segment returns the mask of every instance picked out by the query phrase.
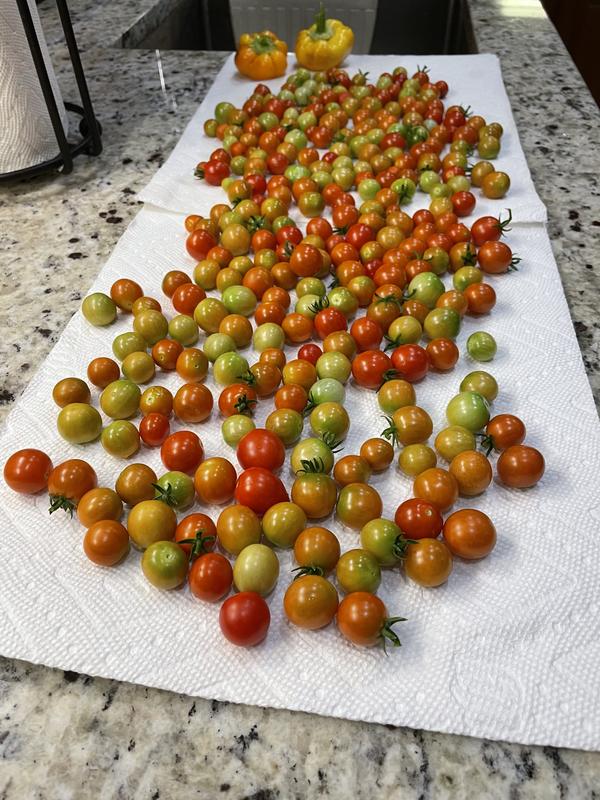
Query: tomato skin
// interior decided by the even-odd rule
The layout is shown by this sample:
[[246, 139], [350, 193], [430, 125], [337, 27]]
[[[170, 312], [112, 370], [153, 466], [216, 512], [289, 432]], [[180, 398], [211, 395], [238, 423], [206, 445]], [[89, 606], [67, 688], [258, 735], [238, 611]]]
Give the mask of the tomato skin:
[[330, 307], [321, 310], [316, 315], [314, 321], [314, 326], [317, 334], [323, 341], [330, 333], [347, 330], [347, 322], [346, 318], [342, 312], [335, 308]]
[[188, 578], [190, 589], [193, 595], [200, 600], [213, 603], [217, 602], [229, 593], [233, 580], [233, 573], [231, 565], [226, 557], [218, 553], [208, 553], [195, 560], [191, 567]]
[[213, 398], [209, 389], [202, 384], [186, 383], [180, 387], [173, 399], [173, 408], [176, 415], [182, 422], [191, 423], [195, 423], [202, 422], [210, 416], [213, 406]]
[[334, 618], [338, 608], [338, 595], [334, 585], [321, 576], [307, 574], [299, 577], [290, 584], [284, 596], [284, 610], [287, 617], [292, 624], [305, 629], [314, 630], [327, 626]]
[[219, 617], [219, 623], [223, 634], [228, 641], [237, 646], [248, 647], [255, 646], [265, 639], [270, 625], [270, 613], [268, 605], [257, 592], [241, 592], [225, 600], [222, 606]]
[[488, 423], [485, 429], [486, 436], [491, 438], [489, 444], [496, 450], [501, 451], [505, 450], [509, 447], [520, 444], [524, 441], [526, 434], [526, 429], [524, 423], [516, 416], [509, 414], [500, 414], [493, 417]]
[[512, 488], [528, 488], [534, 486], [543, 476], [545, 469], [545, 462], [542, 454], [536, 449], [527, 445], [518, 444], [509, 447], [501, 453], [496, 465], [498, 476], [504, 484]]
[[260, 467], [272, 471], [279, 469], [285, 461], [285, 447], [278, 436], [267, 429], [261, 428], [256, 428], [245, 435], [239, 442], [236, 453], [239, 462], [243, 469], [254, 467]]
[[53, 468], [50, 458], [42, 451], [35, 449], [23, 449], [12, 454], [5, 463], [3, 473], [5, 482], [13, 491], [24, 494], [34, 494], [46, 489], [48, 484], [48, 480]]
[[443, 518], [436, 506], [429, 502], [420, 498], [411, 498], [400, 504], [396, 510], [394, 519], [407, 538], [413, 539], [432, 538], [437, 538], [442, 530], [443, 524]]
[[402, 344], [392, 352], [391, 360], [393, 367], [397, 372], [400, 377], [410, 382], [415, 382], [420, 380], [427, 374], [429, 367], [429, 360], [426, 349], [416, 344]]
[[78, 459], [70, 459], [53, 468], [48, 478], [48, 492], [52, 500], [56, 498], [63, 498], [67, 501], [71, 508], [77, 504], [84, 494], [97, 486], [97, 476], [93, 468], [85, 461]]
[[[198, 555], [214, 550], [216, 543], [217, 532], [215, 524], [207, 515], [200, 513], [193, 513], [187, 515], [179, 522], [175, 531], [175, 540], [189, 557], [193, 559]], [[182, 540], [192, 539], [194, 543], [188, 543], [182, 544]]]
[[352, 374], [355, 380], [358, 385], [366, 388], [378, 390], [385, 379], [385, 373], [391, 371], [393, 366], [391, 359], [384, 353], [379, 350], [365, 350], [355, 356], [352, 362]]
[[161, 448], [161, 458], [165, 467], [169, 470], [174, 470], [183, 472], [190, 475], [194, 474], [198, 466], [203, 459], [204, 455], [204, 449], [200, 438], [193, 431], [179, 431], [167, 437]]
[[164, 414], [156, 412], [151, 412], [141, 420], [139, 427], [140, 436], [145, 445], [152, 447], [158, 447], [162, 445], [169, 435], [170, 429], [170, 424], [168, 419]]
[[88, 529], [83, 540], [83, 549], [89, 560], [98, 565], [105, 566], [112, 566], [123, 560], [129, 551], [130, 547], [129, 535], [125, 527], [115, 520], [101, 520], [92, 524]]
[[452, 556], [447, 546], [440, 539], [424, 538], [408, 546], [404, 563], [404, 568], [407, 576], [420, 585], [426, 587], [435, 587], [444, 583], [450, 575], [453, 565]]
[[234, 494], [237, 477], [236, 471], [231, 462], [221, 457], [212, 457], [202, 462], [198, 467], [194, 476], [194, 483], [197, 494], [203, 503], [220, 505], [231, 500]]
[[340, 603], [337, 614], [337, 625], [342, 635], [354, 644], [365, 647], [371, 647], [381, 642], [381, 632], [387, 618], [387, 610], [382, 600], [375, 595], [367, 592], [354, 592], [347, 595]]
[[481, 511], [474, 509], [462, 509], [450, 515], [445, 522], [443, 532], [443, 539], [450, 551], [456, 556], [466, 559], [480, 559], [489, 554], [496, 544], [496, 530], [490, 518]]
[[257, 515], [262, 515], [272, 506], [278, 503], [289, 501], [288, 493], [282, 481], [269, 470], [262, 467], [251, 467], [244, 470], [238, 478], [234, 495], [237, 503], [250, 507]]

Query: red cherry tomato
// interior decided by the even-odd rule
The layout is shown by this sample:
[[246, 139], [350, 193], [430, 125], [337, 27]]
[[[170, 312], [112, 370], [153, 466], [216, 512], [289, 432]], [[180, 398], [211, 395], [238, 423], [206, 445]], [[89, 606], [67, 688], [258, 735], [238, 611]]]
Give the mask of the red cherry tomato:
[[434, 505], [427, 501], [419, 498], [412, 498], [400, 504], [395, 513], [395, 521], [408, 539], [434, 538], [438, 537], [443, 527], [443, 519], [441, 513]]
[[270, 613], [268, 605], [262, 597], [256, 592], [241, 592], [227, 599], [222, 605], [219, 617], [219, 622], [223, 635], [234, 645], [245, 647], [255, 646], [265, 639], [270, 625]]
[[361, 352], [367, 350], [376, 350], [379, 346], [383, 338], [383, 331], [380, 325], [375, 321], [365, 316], [359, 318], [354, 321], [350, 329], [350, 333], [355, 341], [358, 349]]
[[403, 344], [394, 350], [391, 357], [393, 367], [397, 372], [400, 377], [410, 382], [415, 382], [420, 380], [427, 374], [429, 367], [429, 361], [427, 353], [425, 349], [419, 345], [415, 344]]
[[249, 507], [258, 515], [262, 515], [272, 506], [278, 503], [289, 501], [289, 495], [282, 481], [269, 470], [262, 467], [252, 467], [243, 471], [238, 478], [234, 495], [236, 502]]
[[240, 465], [245, 469], [252, 467], [261, 467], [272, 471], [276, 470], [283, 465], [285, 458], [285, 446], [277, 435], [266, 429], [256, 428], [243, 436], [238, 445], [236, 454]]
[[314, 319], [314, 326], [319, 338], [324, 339], [331, 333], [347, 329], [347, 320], [343, 313], [336, 308], [328, 307], [318, 312]]
[[366, 388], [377, 389], [385, 382], [386, 377], [386, 373], [392, 371], [393, 367], [391, 359], [386, 354], [379, 350], [367, 350], [356, 355], [352, 362], [352, 374], [357, 384]]
[[191, 257], [199, 261], [203, 260], [210, 249], [216, 245], [216, 241], [209, 231], [201, 228], [195, 230], [189, 234], [186, 240], [186, 248]]
[[207, 553], [194, 561], [191, 567], [188, 578], [190, 589], [193, 595], [199, 599], [208, 602], [217, 602], [229, 592], [233, 581], [233, 573], [231, 565], [227, 558], [219, 553]]
[[297, 356], [298, 359], [307, 361], [316, 366], [317, 359], [322, 355], [322, 350], [316, 343], [307, 343], [299, 348]]
[[42, 451], [35, 449], [23, 449], [12, 454], [6, 462], [4, 468], [4, 479], [9, 487], [16, 492], [26, 494], [33, 494], [46, 489], [48, 484], [48, 479], [53, 467], [50, 458]]
[[139, 427], [140, 436], [145, 445], [152, 447], [157, 447], [162, 445], [170, 434], [170, 425], [169, 420], [163, 413], [153, 412], [142, 418]]
[[192, 431], [183, 430], [169, 435], [165, 440], [161, 448], [161, 458], [166, 469], [180, 471], [192, 475], [204, 457], [204, 449], [200, 438]]

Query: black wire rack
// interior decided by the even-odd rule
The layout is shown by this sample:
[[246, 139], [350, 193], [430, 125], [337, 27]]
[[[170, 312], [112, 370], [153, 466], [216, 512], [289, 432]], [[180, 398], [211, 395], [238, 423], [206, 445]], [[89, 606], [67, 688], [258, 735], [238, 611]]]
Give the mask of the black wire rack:
[[80, 117], [79, 128], [80, 138], [75, 142], [70, 142], [66, 137], [35, 26], [27, 0], [16, 0], [26, 36], [56, 139], [59, 152], [55, 157], [29, 167], [16, 170], [0, 175], [0, 183], [29, 178], [43, 173], [55, 171], [65, 175], [73, 170], [73, 159], [81, 153], [96, 156], [102, 152], [101, 127], [94, 113], [74, 33], [68, 8], [65, 0], [56, 0], [56, 3], [81, 101], [81, 105], [68, 102], [64, 103], [66, 110]]

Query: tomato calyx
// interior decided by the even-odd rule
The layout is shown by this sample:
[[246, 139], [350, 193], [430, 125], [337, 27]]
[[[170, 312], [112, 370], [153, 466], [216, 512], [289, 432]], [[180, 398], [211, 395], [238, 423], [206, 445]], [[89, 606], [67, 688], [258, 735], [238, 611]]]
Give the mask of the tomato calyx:
[[508, 215], [508, 217], [503, 221], [500, 214], [498, 217], [498, 222], [496, 227], [500, 232], [500, 236], [504, 235], [506, 232], [510, 232], [513, 229], [509, 226], [512, 221], [512, 213], [511, 209], [505, 209]]
[[332, 453], [338, 452], [343, 448], [342, 440], [337, 440], [334, 433], [329, 431], [325, 431], [327, 432], [322, 433], [320, 437], [323, 442], [328, 446]]
[[191, 545], [189, 557], [190, 563], [198, 557], [210, 551], [210, 549], [207, 545], [215, 541], [216, 537], [213, 535], [204, 535], [204, 531], [202, 529], [198, 529], [195, 533], [194, 537], [183, 539], [176, 542], [180, 545], [185, 544]]
[[269, 224], [265, 217], [260, 215], [254, 215], [249, 218], [246, 224], [246, 227], [249, 232], [252, 233], [262, 229], [268, 229]]
[[323, 577], [324, 573], [323, 569], [319, 566], [315, 565], [305, 565], [292, 569], [292, 573], [298, 573], [294, 575], [294, 581], [301, 577], [305, 575], [313, 575]]
[[76, 504], [68, 497], [61, 495], [50, 495], [50, 499], [49, 514], [53, 514], [57, 510], [61, 509], [68, 513], [72, 519]]
[[201, 162], [196, 165], [196, 166], [194, 170], [194, 177], [198, 178], [199, 179], [203, 179], [205, 175], [205, 170], [206, 162]]
[[316, 314], [320, 311], [325, 309], [330, 306], [330, 302], [328, 297], [325, 295], [309, 305], [308, 310]]
[[486, 457], [489, 457], [491, 453], [495, 449], [495, 444], [493, 436], [489, 434], [479, 433], [475, 434], [475, 437], [482, 439], [480, 443], [482, 448], [485, 452]]
[[165, 503], [168, 507], [177, 507], [177, 501], [175, 497], [171, 483], [167, 483], [165, 487], [157, 483], [153, 483], [151, 484], [156, 491], [155, 499]]
[[406, 556], [406, 552], [409, 545], [417, 543], [417, 540], [408, 538], [407, 539], [403, 532], [396, 537], [392, 546], [392, 554], [399, 560], [403, 560]]
[[384, 415], [384, 419], [387, 421], [388, 425], [381, 433], [380, 435], [391, 443], [393, 447], [398, 446], [400, 443], [398, 435], [398, 430], [393, 420], [390, 416]]
[[386, 334], [384, 338], [385, 338], [386, 344], [384, 348], [384, 353], [390, 350], [394, 350], [400, 346], [407, 343], [403, 339], [401, 335], [400, 335], [395, 338], [393, 338]]
[[[248, 369], [244, 374], [240, 376], [239, 380], [249, 386], [252, 386], [256, 384], [256, 378], [254, 374]], [[252, 401], [255, 402], [257, 401]]]
[[300, 461], [302, 468], [295, 473], [298, 476], [309, 474], [326, 474], [326, 471], [323, 459], [319, 458], [315, 458], [313, 459], [303, 459]]
[[465, 106], [464, 108], [461, 104], [459, 107], [460, 113], [461, 111], [465, 118], [468, 118], [473, 115], [473, 111], [470, 105]]
[[392, 626], [398, 622], [406, 621], [407, 618], [398, 616], [396, 617], [390, 617], [385, 619], [379, 634], [383, 647], [385, 653], [387, 654], [387, 645], [388, 643], [395, 647], [401, 647], [401, 642], [397, 633], [393, 630]]
[[348, 231], [349, 227], [348, 225], [344, 225], [346, 226], [334, 227], [333, 232], [334, 233], [332, 234], [345, 236]]
[[424, 73], [422, 74], [428, 75], [430, 71], [430, 69], [426, 64], [422, 67], [417, 64], [417, 73]]
[[398, 378], [400, 373], [395, 369], [390, 369], [385, 371], [382, 375], [382, 379], [381, 384], [379, 388], [389, 381]]
[[238, 399], [234, 405], [235, 411], [239, 414], [252, 414], [257, 403], [257, 399], [249, 398], [246, 394], [242, 394]]
[[507, 271], [518, 271], [518, 267], [517, 266], [522, 260], [522, 258], [517, 256], [513, 256], [508, 267]]

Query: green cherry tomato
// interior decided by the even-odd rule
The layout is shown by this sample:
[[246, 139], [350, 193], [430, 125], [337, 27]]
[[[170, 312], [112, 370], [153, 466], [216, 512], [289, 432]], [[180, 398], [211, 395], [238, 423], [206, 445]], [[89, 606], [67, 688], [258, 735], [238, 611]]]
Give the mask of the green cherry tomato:
[[82, 444], [96, 440], [102, 431], [102, 420], [98, 410], [86, 403], [69, 403], [61, 409], [57, 419], [57, 425], [58, 431], [62, 438], [73, 444]]
[[144, 352], [147, 348], [147, 344], [145, 340], [140, 334], [133, 332], [126, 332], [117, 336], [113, 341], [112, 348], [115, 357], [122, 361], [129, 355], [135, 352]]
[[316, 295], [310, 294], [306, 294], [299, 298], [294, 307], [294, 311], [310, 319], [314, 319], [319, 309], [318, 303], [320, 298]]
[[442, 338], [455, 339], [459, 332], [461, 323], [460, 315], [454, 309], [443, 307], [441, 308], [435, 308], [429, 312], [423, 323], [423, 328], [426, 335], [431, 339]]
[[100, 404], [103, 411], [106, 415], [112, 419], [126, 419], [135, 415], [139, 408], [141, 392], [138, 386], [132, 381], [124, 379], [120, 379], [110, 383], [103, 391], [100, 397]]
[[171, 319], [168, 324], [168, 333], [171, 338], [176, 340], [185, 347], [191, 347], [198, 341], [199, 335], [198, 325], [193, 318], [185, 314], [178, 314]]
[[467, 350], [470, 356], [476, 361], [485, 362], [493, 360], [497, 350], [497, 345], [493, 335], [483, 331], [479, 331], [470, 335], [467, 340]]
[[400, 527], [390, 520], [383, 518], [379, 518], [370, 521], [361, 529], [360, 540], [362, 548], [376, 558], [379, 565], [385, 567], [393, 567], [403, 558], [406, 547], [406, 540]]
[[151, 355], [145, 351], [136, 351], [126, 356], [122, 363], [122, 370], [125, 378], [137, 384], [141, 384], [146, 383], [153, 379], [155, 372], [155, 362]]
[[402, 379], [393, 379], [383, 383], [377, 394], [378, 403], [382, 411], [386, 414], [390, 415], [400, 408], [409, 405], [415, 405], [416, 401], [416, 394], [412, 384]]
[[170, 541], [159, 541], [149, 545], [143, 554], [141, 563], [143, 572], [147, 580], [154, 586], [160, 589], [167, 590], [174, 589], [183, 584], [187, 576], [188, 564], [188, 557], [184, 550], [177, 543]]
[[235, 341], [230, 335], [221, 333], [213, 333], [206, 338], [204, 343], [203, 350], [210, 362], [214, 363], [219, 356], [229, 352], [235, 352], [237, 349]]
[[359, 530], [372, 519], [380, 517], [382, 512], [382, 501], [378, 492], [372, 487], [363, 483], [352, 483], [343, 487], [340, 491], [336, 508], [337, 515], [342, 523], [354, 529]]
[[422, 337], [423, 329], [419, 321], [414, 317], [408, 315], [404, 315], [394, 319], [388, 330], [388, 335], [391, 340], [397, 343], [397, 345], [409, 343], [418, 343]]
[[494, 401], [498, 394], [498, 385], [496, 380], [492, 375], [485, 371], [478, 370], [470, 373], [463, 379], [460, 385], [460, 391], [470, 391], [479, 393], [490, 403]]
[[82, 312], [87, 321], [92, 325], [102, 327], [110, 324], [116, 319], [117, 313], [117, 308], [115, 302], [106, 294], [99, 292], [86, 296], [82, 304]]
[[326, 287], [324, 283], [321, 279], [314, 277], [305, 277], [299, 281], [296, 287], [296, 294], [298, 298], [300, 298], [307, 294], [315, 295], [319, 298], [325, 296], [326, 292]]
[[434, 309], [437, 299], [445, 292], [445, 286], [438, 276], [432, 272], [425, 272], [417, 275], [410, 281], [408, 288], [408, 293], [411, 299], [419, 301], [431, 309]]
[[222, 386], [227, 386], [239, 380], [248, 372], [249, 366], [247, 360], [242, 356], [236, 352], [227, 352], [217, 357], [213, 366], [213, 373], [215, 381]]
[[220, 324], [229, 313], [224, 304], [218, 299], [211, 297], [206, 297], [197, 305], [194, 311], [194, 319], [201, 329], [207, 333], [213, 333], [218, 332]]
[[195, 490], [193, 478], [183, 472], [177, 471], [169, 471], [161, 476], [156, 483], [156, 499], [163, 501], [168, 505], [177, 510], [183, 510], [188, 508], [193, 504], [195, 497]]
[[283, 330], [279, 324], [267, 322], [260, 325], [255, 329], [253, 336], [253, 345], [255, 350], [260, 353], [269, 348], [282, 349], [285, 343], [285, 335]]
[[265, 428], [278, 436], [286, 447], [296, 443], [299, 439], [302, 433], [304, 424], [304, 420], [301, 414], [293, 409], [281, 408], [273, 411], [267, 418], [265, 422]]
[[340, 587], [345, 593], [360, 592], [376, 593], [381, 581], [381, 570], [378, 560], [375, 555], [364, 549], [355, 548], [342, 554], [336, 566], [336, 578]]
[[307, 519], [303, 509], [293, 502], [280, 502], [271, 507], [264, 515], [262, 521], [263, 532], [266, 538], [274, 545], [281, 548], [289, 548], [293, 547], [297, 537], [306, 526]]
[[166, 317], [160, 312], [153, 309], [146, 309], [135, 316], [133, 322], [133, 327], [135, 332], [142, 336], [145, 341], [148, 345], [153, 345], [158, 341], [166, 337], [168, 333], [168, 323]]
[[345, 389], [343, 384], [339, 381], [333, 378], [322, 378], [314, 383], [309, 393], [309, 402], [314, 406], [327, 402], [332, 402], [340, 404], [344, 404], [345, 394]]
[[230, 447], [236, 448], [239, 442], [246, 434], [255, 429], [255, 424], [251, 418], [245, 415], [235, 414], [225, 419], [221, 428], [223, 439]]
[[292, 471], [296, 474], [304, 469], [304, 462], [310, 461], [319, 463], [322, 467], [322, 472], [329, 474], [333, 468], [334, 460], [334, 455], [330, 447], [318, 437], [310, 437], [300, 441], [293, 449], [290, 460]]
[[480, 431], [489, 421], [490, 415], [488, 403], [482, 395], [476, 392], [470, 391], [462, 391], [449, 402], [446, 411], [446, 415], [449, 423], [454, 426], [457, 425], [465, 428], [474, 433]]
[[476, 450], [476, 438], [473, 432], [461, 426], [456, 425], [452, 425], [441, 430], [437, 435], [435, 441], [435, 449], [446, 461], [451, 462], [456, 455], [467, 450]]
[[345, 438], [350, 426], [350, 420], [348, 414], [342, 405], [337, 402], [323, 402], [315, 407], [310, 415], [310, 424], [313, 431], [317, 436], [322, 436], [325, 434], [331, 435], [337, 440]]
[[279, 561], [272, 549], [265, 545], [260, 543], [247, 545], [238, 555], [233, 566], [233, 581], [239, 592], [256, 592], [264, 597], [271, 593], [277, 582], [279, 574]]
[[330, 307], [337, 309], [347, 317], [351, 316], [358, 310], [358, 299], [348, 288], [339, 286], [331, 290], [327, 295]]
[[112, 422], [103, 429], [101, 436], [101, 442], [104, 449], [111, 455], [122, 458], [128, 458], [139, 450], [140, 442], [140, 438], [138, 430], [129, 420], [120, 419]]
[[483, 272], [478, 268], [471, 266], [465, 266], [458, 269], [453, 276], [453, 286], [457, 291], [462, 292], [470, 285], [476, 283], [481, 283], [483, 279]]
[[343, 384], [347, 381], [351, 373], [351, 363], [347, 356], [340, 352], [334, 351], [330, 351], [322, 354], [318, 359], [316, 363], [317, 374], [320, 379], [327, 378], [332, 378]]
[[434, 450], [424, 443], [408, 444], [400, 453], [398, 461], [398, 465], [402, 472], [408, 476], [413, 478], [428, 469], [435, 467], [437, 463], [437, 458]]
[[241, 285], [234, 285], [225, 289], [222, 295], [222, 301], [229, 312], [249, 317], [253, 314], [257, 304], [257, 298], [253, 291], [245, 286]]

